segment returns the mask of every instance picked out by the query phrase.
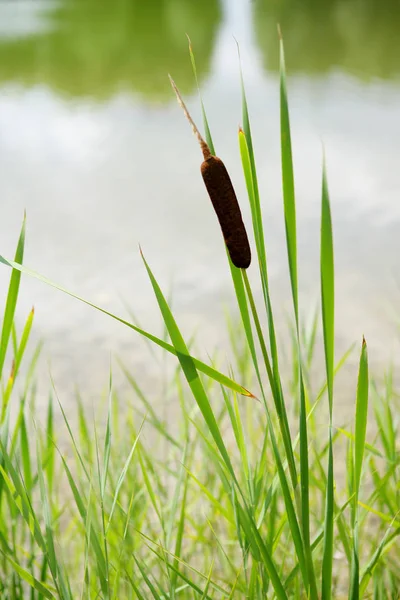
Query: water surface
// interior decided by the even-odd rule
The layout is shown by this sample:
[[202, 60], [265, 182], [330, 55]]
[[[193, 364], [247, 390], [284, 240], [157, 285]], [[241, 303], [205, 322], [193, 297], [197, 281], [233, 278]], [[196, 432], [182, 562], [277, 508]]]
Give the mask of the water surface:
[[[237, 128], [241, 119], [238, 65], [234, 35], [240, 43], [262, 198], [273, 301], [282, 323], [290, 308], [284, 238], [280, 173], [277, 21], [285, 35], [298, 208], [301, 311], [310, 317], [319, 298], [318, 261], [322, 142], [326, 152], [335, 237], [337, 284], [337, 330], [339, 350], [365, 334], [371, 347], [371, 361], [377, 368], [395, 355], [397, 332], [394, 326], [399, 295], [397, 285], [400, 244], [400, 174], [398, 166], [400, 130], [400, 6], [393, 0], [301, 0], [201, 0], [113, 0], [1, 1], [0, 6], [0, 253], [13, 255], [24, 208], [27, 212], [27, 265], [106, 308], [126, 317], [126, 302], [145, 328], [159, 335], [162, 331], [157, 307], [138, 252], [139, 242], [164, 290], [171, 294], [177, 318], [188, 337], [196, 329], [199, 351], [204, 357], [216, 347], [227, 348], [222, 306], [234, 307], [234, 297], [219, 228], [199, 174], [200, 151], [168, 85], [167, 72], [171, 73], [184, 94], [195, 119], [201, 124], [201, 114], [187, 50], [186, 32], [191, 38], [197, 61], [198, 74], [218, 154], [224, 159], [238, 192], [246, 224], [250, 224], [237, 141]], [[35, 339], [45, 339], [41, 372], [43, 395], [47, 394], [49, 365], [65, 401], [75, 382], [88, 393], [97, 393], [106, 382], [111, 354], [118, 354], [152, 387], [160, 374], [143, 341], [120, 325], [34, 280], [24, 278], [17, 318], [19, 327], [33, 303], [36, 310]], [[0, 269], [1, 292], [4, 296], [10, 273]], [[249, 274], [257, 286], [255, 263]]]

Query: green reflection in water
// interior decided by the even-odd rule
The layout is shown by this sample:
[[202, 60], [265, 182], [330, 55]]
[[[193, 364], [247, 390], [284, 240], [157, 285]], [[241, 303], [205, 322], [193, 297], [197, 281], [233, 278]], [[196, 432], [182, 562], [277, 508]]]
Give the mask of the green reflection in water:
[[303, 72], [311, 74], [321, 74], [338, 67], [362, 79], [396, 77], [400, 72], [400, 0], [254, 0], [254, 22], [258, 41], [264, 55], [265, 64], [268, 69], [277, 70], [279, 64], [277, 34], [277, 23], [280, 23], [284, 38], [288, 64], [290, 72]]
[[190, 35], [195, 52], [199, 77], [205, 76], [209, 68], [214, 43], [221, 17], [220, 0], [61, 0], [47, 14], [49, 28], [25, 38], [0, 40], [0, 82], [18, 82], [24, 85], [45, 84], [58, 91], [73, 96], [88, 96], [105, 99], [121, 89], [137, 92], [152, 101], [162, 101], [172, 97], [167, 75], [170, 71], [182, 90], [187, 93], [193, 90], [194, 82], [188, 51], [186, 32]]

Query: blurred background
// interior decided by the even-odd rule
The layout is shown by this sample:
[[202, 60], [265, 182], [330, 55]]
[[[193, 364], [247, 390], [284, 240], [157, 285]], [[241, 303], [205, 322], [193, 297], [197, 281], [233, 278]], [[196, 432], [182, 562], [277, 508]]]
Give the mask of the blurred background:
[[[333, 216], [337, 286], [337, 326], [338, 354], [364, 334], [369, 342], [372, 367], [396, 358], [399, 308], [398, 271], [400, 244], [400, 5], [398, 0], [57, 0], [0, 0], [0, 254], [12, 258], [25, 208], [27, 212], [26, 265], [109, 310], [126, 317], [128, 306], [144, 328], [159, 336], [163, 333], [157, 306], [138, 251], [139, 242], [164, 291], [170, 296], [176, 317], [187, 337], [196, 332], [198, 354], [205, 359], [218, 347], [222, 360], [229, 362], [224, 306], [235, 312], [235, 301], [220, 230], [199, 174], [202, 155], [169, 86], [167, 74], [171, 73], [185, 98], [195, 120], [201, 125], [201, 113], [188, 52], [187, 33], [192, 41], [201, 86], [217, 153], [224, 161], [232, 177], [248, 228], [250, 223], [236, 134], [241, 118], [239, 70], [235, 39], [239, 41], [251, 117], [265, 225], [273, 304], [282, 325], [291, 315], [282, 209], [279, 133], [278, 60], [277, 22], [281, 27], [285, 42], [298, 205], [299, 269], [302, 313], [307, 323], [319, 304], [319, 227], [322, 151], [325, 147]], [[34, 339], [44, 341], [40, 372], [43, 400], [48, 395], [50, 371], [63, 402], [67, 403], [76, 384], [87, 397], [94, 399], [107, 383], [110, 361], [118, 354], [151, 390], [159, 384], [159, 366], [141, 339], [123, 326], [35, 280], [23, 277], [17, 321], [21, 326], [33, 304], [36, 312]], [[0, 294], [5, 297], [10, 271], [0, 268]], [[254, 262], [249, 275], [257, 285], [257, 270]]]

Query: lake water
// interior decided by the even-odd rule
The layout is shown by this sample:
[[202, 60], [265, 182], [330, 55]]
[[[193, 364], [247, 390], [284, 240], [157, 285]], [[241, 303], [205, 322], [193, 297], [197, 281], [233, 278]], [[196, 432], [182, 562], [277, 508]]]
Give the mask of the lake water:
[[[326, 152], [333, 215], [337, 284], [337, 335], [339, 351], [364, 334], [369, 341], [372, 365], [377, 368], [396, 357], [400, 242], [400, 6], [397, 0], [224, 0], [33, 0], [0, 1], [0, 253], [12, 257], [25, 208], [27, 212], [26, 265], [107, 309], [126, 317], [128, 303], [145, 329], [157, 334], [163, 333], [157, 306], [137, 248], [139, 243], [163, 289], [171, 295], [178, 322], [187, 336], [197, 330], [197, 347], [204, 358], [226, 340], [223, 306], [234, 307], [234, 296], [219, 228], [199, 173], [201, 153], [171, 91], [166, 73], [171, 73], [180, 88], [196, 121], [201, 125], [201, 114], [187, 49], [186, 32], [192, 37], [200, 82], [218, 155], [222, 157], [234, 181], [246, 223], [250, 222], [237, 142], [237, 129], [241, 119], [238, 62], [234, 37], [239, 41], [252, 124], [264, 215], [273, 301], [282, 323], [286, 311], [291, 314], [285, 247], [280, 172], [277, 22], [281, 24], [285, 40], [298, 207], [299, 265], [302, 313], [309, 318], [319, 298], [318, 257], [322, 143]], [[51, 370], [62, 399], [66, 403], [75, 383], [92, 396], [106, 385], [111, 355], [120, 354], [135, 374], [152, 385], [160, 373], [142, 339], [119, 324], [39, 282], [24, 277], [16, 320], [20, 328], [33, 303], [36, 310], [34, 337], [45, 339], [40, 372], [44, 399]], [[3, 297], [10, 277], [6, 268], [0, 268], [0, 284]], [[249, 274], [257, 286], [255, 262]]]

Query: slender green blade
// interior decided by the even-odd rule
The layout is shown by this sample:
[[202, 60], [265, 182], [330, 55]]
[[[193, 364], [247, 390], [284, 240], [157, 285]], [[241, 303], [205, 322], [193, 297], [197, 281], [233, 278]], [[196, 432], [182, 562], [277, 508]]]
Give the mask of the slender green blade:
[[326, 372], [328, 393], [330, 426], [329, 432], [328, 473], [326, 490], [325, 513], [324, 542], [322, 572], [322, 600], [330, 600], [332, 596], [332, 578], [334, 534], [333, 530], [334, 524], [334, 485], [332, 429], [333, 397], [334, 367], [334, 262], [332, 225], [329, 194], [327, 182], [325, 160], [323, 166], [321, 205], [321, 232], [320, 265], [321, 293], [322, 317]]
[[33, 479], [32, 474], [32, 470], [30, 454], [30, 450], [25, 416], [23, 413], [22, 416], [20, 426], [20, 446], [24, 479], [26, 488], [29, 494], [32, 487], [32, 483]]
[[104, 499], [109, 467], [110, 456], [111, 452], [112, 432], [112, 374], [110, 369], [109, 384], [108, 413], [107, 418], [106, 431], [104, 443], [103, 466], [101, 473], [100, 484], [101, 496], [104, 501]]
[[287, 92], [284, 50], [282, 37], [280, 35], [280, 111], [281, 145], [282, 179], [283, 191], [284, 213], [289, 267], [292, 293], [296, 322], [298, 322], [298, 286], [297, 263], [297, 243], [296, 214], [292, 150], [290, 124]]
[[309, 498], [310, 494], [309, 475], [309, 453], [308, 444], [307, 415], [304, 382], [301, 364], [299, 361], [300, 391], [300, 429], [299, 433], [300, 447], [300, 469], [302, 517], [302, 529], [306, 560], [310, 598], [314, 599], [318, 598], [314, 568], [312, 556], [312, 551], [310, 537], [310, 511]]
[[365, 445], [367, 423], [369, 386], [367, 345], [365, 339], [363, 338], [360, 358], [358, 380], [356, 405], [355, 426], [354, 449], [354, 497], [353, 520], [353, 549], [350, 586], [349, 595], [349, 600], [359, 600], [360, 596], [359, 553], [359, 512], [358, 501]]
[[[96, 556], [97, 566], [97, 574], [99, 578], [103, 594], [106, 598], [108, 595], [108, 591], [107, 568], [106, 561], [96, 529], [92, 524], [90, 534], [90, 542]], [[85, 525], [87, 518], [87, 514], [84, 499], [70, 470], [64, 457], [61, 454], [61, 458], [74, 499], [83, 523]]]
[[283, 198], [287, 252], [296, 328], [296, 334], [298, 361], [298, 368], [300, 403], [299, 427], [300, 433], [300, 468], [302, 520], [302, 527], [308, 573], [310, 597], [314, 599], [318, 598], [316, 585], [310, 540], [309, 472], [307, 412], [301, 351], [300, 328], [298, 302], [297, 243], [296, 208], [290, 122], [287, 89], [283, 41], [280, 34], [280, 113], [281, 155]]
[[15, 379], [16, 377], [23, 357], [29, 338], [33, 322], [34, 316], [34, 309], [33, 307], [29, 314], [25, 324], [19, 345], [17, 349], [15, 360], [14, 377]]
[[330, 413], [332, 417], [333, 401], [334, 359], [334, 304], [335, 300], [334, 277], [334, 258], [333, 243], [332, 224], [329, 193], [328, 189], [325, 162], [324, 160], [323, 169], [321, 213], [321, 237], [320, 260], [321, 293], [322, 315], [323, 331], [327, 380], [328, 393]]
[[142, 257], [151, 282], [160, 309], [175, 349], [183, 371], [197, 403], [203, 415], [205, 421], [213, 438], [230, 473], [234, 476], [234, 470], [227, 450], [223, 441], [222, 436], [210, 403], [201, 381], [194, 362], [190, 356], [185, 342], [178, 327], [170, 309], [154, 276], [143, 255]]
[[14, 504], [24, 519], [30, 530], [36, 542], [44, 553], [46, 550], [46, 546], [36, 514], [31, 504], [29, 495], [26, 491], [22, 478], [19, 472], [13, 465], [11, 458], [4, 445], [0, 442], [0, 449], [4, 463], [4, 467], [0, 464], [0, 470], [5, 483], [13, 499]]
[[358, 500], [365, 446], [368, 411], [369, 383], [367, 345], [365, 339], [363, 338], [360, 361], [357, 391], [356, 411], [355, 420], [355, 448], [354, 452], [355, 470], [355, 487], [357, 502]]
[[[189, 578], [187, 574], [180, 570], [172, 563], [168, 561], [163, 557], [156, 550], [152, 549], [154, 553], [160, 560], [164, 560], [168, 567], [170, 569], [176, 573], [181, 579], [187, 583], [189, 587], [197, 593], [196, 598], [203, 595], [204, 591], [199, 587]], [[228, 595], [225, 591], [214, 584], [211, 579], [210, 584], [211, 586], [217, 588], [220, 593], [222, 593], [222, 597], [227, 597]], [[208, 600], [212, 600], [211, 596], [206, 595], [205, 598]], [[207, 581], [208, 584], [208, 577], [202, 574], [201, 574]]]
[[[162, 314], [170, 336], [176, 350], [184, 373], [196, 401], [228, 471], [240, 491], [231, 460], [222, 438], [221, 432], [216, 420], [208, 398], [198, 374], [193, 361], [188, 355], [187, 347], [166, 301], [156, 280], [143, 256], [144, 262]], [[275, 590], [279, 598], [286, 598], [286, 594], [275, 566], [247, 506], [244, 510], [239, 504], [241, 526], [251, 534], [250, 539], [255, 547], [256, 554], [261, 553]]]
[[161, 600], [161, 598], [157, 591], [155, 587], [148, 576], [144, 565], [140, 562], [136, 556], [134, 555], [133, 557], [138, 568], [142, 576], [142, 577], [150, 591], [152, 596], [155, 600]]
[[363, 571], [360, 583], [360, 597], [363, 598], [370, 579], [373, 572], [380, 560], [385, 549], [385, 547], [392, 543], [400, 534], [400, 527], [397, 527], [393, 532], [391, 527], [389, 527], [370, 560]]
[[322, 599], [327, 600], [332, 598], [332, 579], [334, 534], [333, 530], [334, 518], [334, 484], [333, 461], [333, 448], [331, 432], [330, 430], [329, 439], [328, 467], [325, 508], [324, 543], [323, 553], [322, 574]]
[[124, 465], [117, 482], [115, 489], [114, 496], [108, 520], [108, 527], [110, 527], [112, 519], [117, 502], [119, 493], [121, 489], [123, 483], [125, 479], [135, 451], [138, 442], [141, 434], [144, 423], [143, 421], [139, 429], [139, 431]]
[[41, 596], [50, 600], [55, 600], [58, 596], [54, 595], [48, 586], [36, 578], [28, 571], [0, 549], [1, 553], [4, 557], [12, 566], [15, 571], [22, 580], [26, 582], [30, 587], [38, 592]]
[[42, 461], [39, 438], [37, 438], [36, 448], [37, 456], [37, 464], [40, 493], [43, 508], [45, 527], [46, 534], [45, 536], [48, 562], [55, 582], [57, 582], [58, 568], [54, 542], [50, 508], [44, 478]]
[[47, 458], [46, 465], [46, 471], [48, 483], [49, 483], [50, 495], [53, 488], [54, 479], [55, 459], [55, 450], [54, 441], [55, 443], [54, 426], [53, 401], [51, 394], [49, 397], [47, 419], [47, 425], [46, 436], [47, 440], [46, 457]]
[[243, 130], [239, 130], [239, 143], [246, 182], [250, 203], [257, 251], [260, 268], [261, 278], [264, 279], [264, 285], [268, 286], [266, 255], [264, 233], [257, 173], [248, 108], [242, 68], [240, 58], [239, 44], [238, 47], [241, 85], [242, 107]]
[[[174, 555], [175, 557], [173, 563], [176, 569], [178, 569], [179, 563], [179, 557], [181, 556], [184, 537], [184, 530], [186, 517], [189, 475], [187, 471], [183, 474], [184, 467], [182, 467], [183, 485], [183, 491], [180, 514], [177, 531]], [[175, 598], [177, 594], [176, 585], [177, 587], [177, 572], [173, 571], [171, 578], [171, 597]], [[181, 481], [179, 481], [177, 487], [177, 492], [181, 486]]]
[[[69, 291], [58, 284], [31, 270], [13, 261], [7, 259], [0, 255], [0, 263], [17, 270], [43, 282], [44, 283], [70, 296], [108, 316], [135, 331], [170, 353], [177, 356], [177, 352], [175, 348], [161, 339], [149, 333], [112, 313], [79, 296]], [[209, 377], [221, 384], [244, 396], [253, 397], [252, 393], [239, 384], [220, 372], [192, 356], [188, 353], [186, 358], [193, 361], [195, 367]], [[240, 277], [240, 270], [237, 270]]]
[[[14, 268], [11, 274], [7, 298], [0, 339], [0, 380], [1, 378], [5, 359], [12, 328], [19, 290], [21, 275], [21, 271]], [[25, 216], [23, 222], [18, 242], [14, 260], [15, 263], [22, 264], [24, 254], [25, 238], [25, 231], [26, 221]]]
[[[246, 271], [242, 269], [242, 275], [259, 341], [267, 372], [270, 384], [276, 410], [279, 420], [279, 424], [285, 448], [286, 455], [288, 462], [293, 488], [296, 489], [297, 485], [297, 475], [290, 432], [285, 404], [283, 398], [281, 383], [279, 373], [272, 312], [268, 309], [269, 328], [273, 362], [273, 372], [271, 372], [271, 368], [263, 333], [253, 295]], [[265, 401], [265, 396], [258, 366], [257, 357], [253, 357], [253, 363], [263, 396], [264, 403]], [[269, 294], [267, 289], [267, 306], [269, 306]]]

